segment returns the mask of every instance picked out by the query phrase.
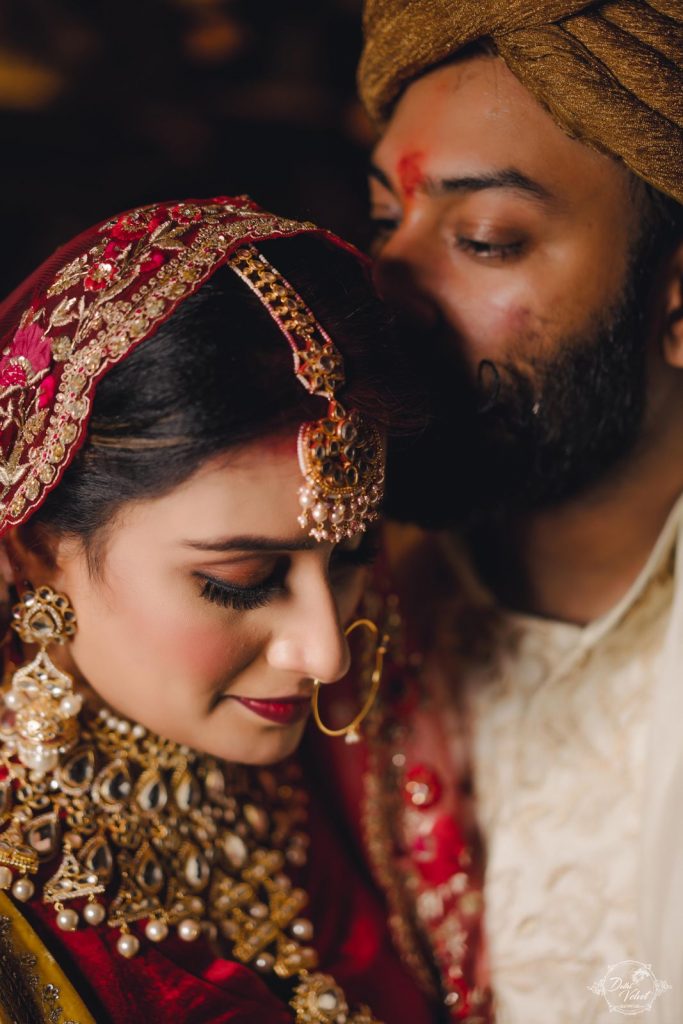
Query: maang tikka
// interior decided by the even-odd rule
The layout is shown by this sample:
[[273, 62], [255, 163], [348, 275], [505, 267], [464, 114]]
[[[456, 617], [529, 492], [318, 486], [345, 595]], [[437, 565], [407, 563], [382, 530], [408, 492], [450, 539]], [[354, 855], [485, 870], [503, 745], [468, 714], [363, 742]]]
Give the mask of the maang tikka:
[[3, 426], [0, 450], [0, 533], [25, 521], [55, 487], [87, 436], [87, 425], [98, 380], [166, 322], [180, 302], [195, 292], [223, 265], [236, 273], [259, 300], [290, 347], [296, 379], [312, 395], [324, 400], [327, 406], [320, 418], [302, 423], [298, 437], [298, 456], [303, 479], [299, 492], [300, 524], [315, 540], [337, 543], [362, 531], [378, 517], [385, 474], [385, 441], [372, 409], [365, 414], [344, 401], [345, 369], [342, 353], [304, 299], [258, 248], [259, 242], [311, 233], [325, 237], [335, 248], [350, 249], [335, 236], [310, 224], [279, 218], [262, 210], [247, 197], [218, 197], [211, 200], [161, 203], [128, 211], [97, 226], [65, 265], [52, 272], [40, 299], [28, 294], [23, 314], [13, 308], [13, 337], [4, 336], [0, 364], [0, 411]]
[[6, 757], [15, 752], [20, 762], [32, 772], [42, 775], [56, 768], [60, 757], [75, 745], [79, 736], [77, 717], [82, 705], [82, 697], [73, 691], [73, 677], [57, 668], [46, 650], [53, 643], [62, 644], [75, 635], [77, 625], [75, 612], [66, 596], [55, 592], [50, 586], [44, 585], [35, 590], [27, 589], [13, 609], [11, 625], [25, 644], [38, 645], [39, 651], [29, 662], [14, 671], [9, 689], [4, 698], [5, 704], [14, 717], [13, 728], [8, 731], [6, 722], [3, 729], [3, 749]]
[[239, 247], [229, 258], [227, 264], [258, 297], [288, 342], [293, 354], [295, 376], [309, 393], [328, 400], [327, 414], [323, 418], [302, 424], [298, 437], [298, 460], [305, 484], [298, 490], [301, 512], [299, 523], [316, 540], [336, 543], [365, 530], [379, 515], [378, 508], [383, 495], [385, 456], [383, 440], [377, 427], [354, 409], [346, 409], [337, 396], [346, 381], [342, 355], [325, 329], [290, 283], [253, 245]]

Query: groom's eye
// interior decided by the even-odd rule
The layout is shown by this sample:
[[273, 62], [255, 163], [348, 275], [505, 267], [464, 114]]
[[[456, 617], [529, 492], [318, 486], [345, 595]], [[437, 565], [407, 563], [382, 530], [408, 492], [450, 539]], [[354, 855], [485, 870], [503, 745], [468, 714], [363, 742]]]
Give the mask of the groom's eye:
[[390, 232], [395, 230], [399, 223], [398, 218], [378, 217], [371, 217], [371, 224], [374, 231], [378, 233], [383, 232]]
[[524, 251], [524, 241], [518, 241], [500, 243], [490, 242], [462, 236], [456, 236], [456, 246], [463, 251], [481, 260], [502, 261], [518, 256]]

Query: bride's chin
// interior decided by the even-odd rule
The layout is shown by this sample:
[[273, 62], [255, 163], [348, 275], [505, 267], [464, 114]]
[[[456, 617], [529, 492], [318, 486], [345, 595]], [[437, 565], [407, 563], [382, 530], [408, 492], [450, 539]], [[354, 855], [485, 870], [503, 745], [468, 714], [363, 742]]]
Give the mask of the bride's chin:
[[206, 750], [205, 752], [223, 761], [249, 765], [269, 765], [276, 764], [294, 754], [301, 742], [306, 722], [299, 722], [286, 727], [265, 725], [256, 731], [248, 738], [244, 732], [240, 734], [239, 743], [230, 743], [228, 739], [220, 745], [220, 749]]

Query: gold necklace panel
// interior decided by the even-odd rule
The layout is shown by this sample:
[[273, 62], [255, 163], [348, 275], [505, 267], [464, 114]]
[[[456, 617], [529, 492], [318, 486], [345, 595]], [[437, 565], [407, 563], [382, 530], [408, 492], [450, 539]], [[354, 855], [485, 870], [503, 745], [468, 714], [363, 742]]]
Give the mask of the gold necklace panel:
[[303, 867], [307, 859], [307, 794], [300, 786], [300, 770], [290, 763], [275, 770], [231, 767], [165, 740], [102, 709], [97, 715], [81, 715], [79, 739], [52, 771], [38, 775], [5, 754], [2, 759], [8, 776], [0, 782], [0, 888], [10, 888], [16, 899], [30, 900], [36, 891], [30, 875], [47, 873], [41, 900], [55, 906], [58, 927], [68, 931], [78, 928], [81, 919], [71, 902], [84, 901], [80, 914], [87, 925], [119, 928], [118, 952], [126, 958], [137, 954], [141, 942], [130, 926], [145, 919], [144, 936], [151, 942], [163, 942], [172, 927], [188, 943], [202, 935], [229, 948], [233, 958], [264, 974], [294, 981], [292, 1006], [297, 1024], [378, 1024], [365, 1006], [352, 1014], [341, 990], [329, 976], [314, 973], [318, 956], [310, 944], [314, 927], [302, 914], [309, 899], [304, 890], [293, 886], [286, 869]]

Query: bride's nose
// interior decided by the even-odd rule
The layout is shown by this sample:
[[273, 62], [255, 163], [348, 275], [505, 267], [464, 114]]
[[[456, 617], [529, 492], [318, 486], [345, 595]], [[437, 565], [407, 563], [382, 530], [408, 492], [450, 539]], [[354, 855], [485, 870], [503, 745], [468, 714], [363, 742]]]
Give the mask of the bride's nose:
[[288, 611], [286, 619], [270, 641], [267, 653], [268, 662], [271, 667], [327, 683], [338, 681], [348, 672], [350, 665], [350, 652], [333, 595], [326, 585], [308, 592], [297, 600]]

